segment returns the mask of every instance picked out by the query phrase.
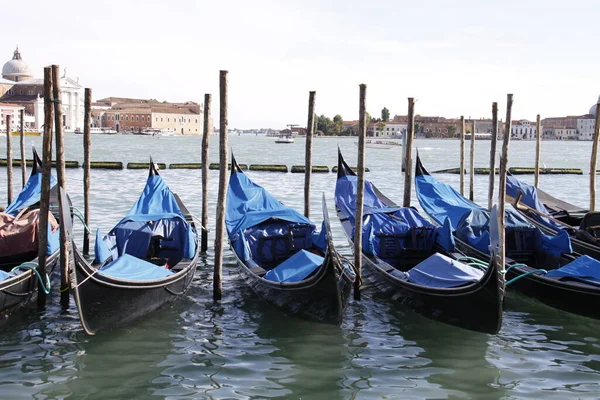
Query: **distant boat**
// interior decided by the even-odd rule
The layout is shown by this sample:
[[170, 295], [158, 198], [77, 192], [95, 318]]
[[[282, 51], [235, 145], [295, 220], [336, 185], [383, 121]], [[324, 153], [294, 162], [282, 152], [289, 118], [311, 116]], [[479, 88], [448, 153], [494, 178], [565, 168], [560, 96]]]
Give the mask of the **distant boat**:
[[[365, 147], [369, 148], [388, 149], [400, 147], [403, 145], [399, 142], [382, 140], [373, 140], [367, 139], [365, 142]], [[358, 146], [358, 142], [354, 142], [356, 146]]]
[[275, 141], [275, 143], [294, 143], [294, 139], [293, 136], [289, 135], [285, 135], [283, 136], [279, 136]]
[[[90, 133], [93, 134], [117, 134], [117, 131], [113, 129], [106, 127], [90, 127]], [[74, 132], [76, 134], [82, 134], [84, 133], [81, 129], [77, 128]]]

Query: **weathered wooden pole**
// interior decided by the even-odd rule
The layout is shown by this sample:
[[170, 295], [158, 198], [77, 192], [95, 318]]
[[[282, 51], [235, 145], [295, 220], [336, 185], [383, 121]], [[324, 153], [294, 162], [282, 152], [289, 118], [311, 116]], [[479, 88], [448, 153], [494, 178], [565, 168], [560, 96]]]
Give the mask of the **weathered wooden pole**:
[[405, 163], [404, 190], [403, 207], [410, 207], [412, 175], [412, 144], [414, 137], [414, 98], [410, 97], [408, 100], [408, 110], [407, 133], [407, 138], [405, 152]]
[[[90, 157], [91, 153], [91, 114], [92, 92], [91, 88], [86, 88], [84, 94], [84, 139], [83, 137], [84, 155], [83, 170], [84, 176], [83, 187], [84, 195], [84, 222], [87, 228], [90, 226], [90, 200], [91, 178], [91, 161]], [[87, 256], [89, 253], [89, 233], [87, 229], [84, 229], [83, 252]]]
[[596, 107], [596, 114], [594, 134], [591, 159], [590, 164], [590, 204], [589, 211], [595, 211], [596, 195], [595, 180], [596, 182], [596, 169], [598, 146], [598, 142], [600, 139], [600, 101]]
[[461, 123], [460, 146], [460, 194], [464, 196], [464, 179], [465, 181], [464, 173], [465, 167], [464, 169], [465, 159], [465, 121], [464, 116], [460, 116]]
[[26, 161], [25, 154], [24, 131], [24, 109], [20, 109], [20, 153], [21, 159], [22, 181], [22, 187], [24, 187], [27, 180], [26, 173]]
[[46, 294], [43, 287], [45, 283], [48, 234], [48, 220], [50, 196], [51, 161], [52, 157], [52, 126], [53, 122], [52, 75], [52, 67], [44, 67], [44, 125], [42, 171], [42, 182], [40, 198], [40, 207], [38, 240], [39, 244], [38, 251], [38, 272], [41, 278], [38, 283], [38, 307], [44, 308], [46, 301]]
[[215, 261], [213, 283], [213, 296], [214, 300], [220, 300], [222, 297], [222, 274], [223, 250], [225, 223], [226, 197], [228, 182], [228, 98], [228, 71], [220, 70], [220, 158], [219, 185], [217, 205], [215, 239]]
[[304, 215], [308, 218], [310, 218], [310, 190], [311, 184], [312, 162], [312, 141], [314, 133], [314, 119], [315, 99], [316, 91], [310, 91], [309, 94], [308, 115], [306, 135], [305, 160], [305, 173], [304, 196]]
[[7, 205], [11, 205], [13, 196], [12, 187], [12, 134], [11, 130], [12, 119], [12, 115], [6, 115], [6, 142], [7, 148], [6, 152], [7, 156]]
[[470, 165], [469, 163], [470, 168], [469, 175], [470, 173], [469, 190], [469, 199], [474, 202], [474, 177], [475, 175], [474, 160], [475, 142], [476, 122], [477, 121], [473, 120], [473, 126], [471, 135], [470, 148]]
[[500, 160], [500, 169], [498, 203], [498, 221], [500, 249], [499, 253], [500, 257], [500, 265], [504, 271], [505, 259], [505, 211], [506, 189], [506, 179], [508, 167], [508, 152], [510, 139], [511, 125], [511, 118], [513, 98], [513, 94], [507, 94], [506, 126], [503, 137], [502, 153]]
[[366, 92], [367, 88], [366, 84], [360, 84], [359, 89], [359, 122], [358, 145], [357, 176], [357, 192], [355, 216], [354, 237], [354, 263], [358, 275], [355, 281], [354, 292], [354, 299], [359, 301], [361, 297], [360, 290], [360, 284], [362, 280], [362, 224], [363, 214], [364, 192], [365, 156], [366, 120]]
[[536, 149], [535, 162], [534, 185], [536, 188], [538, 187], [539, 179], [540, 155], [541, 137], [541, 125], [540, 114], [538, 114], [536, 118]]
[[201, 232], [201, 252], [206, 253], [208, 246], [208, 185], [209, 163], [209, 147], [210, 125], [211, 104], [212, 94], [205, 94], [204, 103], [204, 116], [203, 127], [202, 150], [201, 160], [202, 164], [202, 208], [201, 225], [202, 223]]
[[495, 169], [495, 163], [497, 142], [498, 130], [498, 106], [497, 102], [493, 102], [492, 107], [492, 133], [490, 155], [490, 165], [489, 180], [488, 203], [488, 210], [492, 211], [491, 210], [493, 205]]
[[[66, 191], [66, 178], [64, 150], [64, 137], [63, 124], [62, 99], [60, 83], [60, 73], [58, 65], [52, 65], [53, 97], [54, 118], [56, 167], [57, 175], [57, 185], [61, 188]], [[60, 287], [61, 299], [61, 305], [66, 309], [69, 305], [69, 288], [68, 253], [67, 232], [61, 219], [61, 229], [59, 230], [60, 250], [61, 283]], [[62, 210], [63, 204], [61, 204], [62, 198], [59, 194], [58, 199], [59, 210]], [[62, 216], [70, 219], [70, 215]]]

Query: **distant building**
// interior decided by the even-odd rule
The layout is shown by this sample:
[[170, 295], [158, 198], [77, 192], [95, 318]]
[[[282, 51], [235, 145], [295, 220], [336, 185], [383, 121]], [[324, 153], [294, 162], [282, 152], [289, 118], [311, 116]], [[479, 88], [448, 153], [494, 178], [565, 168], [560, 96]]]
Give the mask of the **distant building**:
[[587, 114], [577, 118], [577, 127], [576, 125], [578, 136], [578, 140], [593, 140], [593, 138], [595, 127], [595, 116], [591, 114]]
[[19, 111], [24, 108], [13, 104], [0, 103], [0, 131], [6, 131], [7, 116], [11, 116], [11, 131], [15, 131], [20, 128], [20, 124], [21, 124], [20, 120]]
[[535, 140], [537, 136], [537, 130], [536, 123], [534, 123], [524, 119], [525, 120], [513, 121], [511, 125], [511, 138], [517, 138], [525, 140]]

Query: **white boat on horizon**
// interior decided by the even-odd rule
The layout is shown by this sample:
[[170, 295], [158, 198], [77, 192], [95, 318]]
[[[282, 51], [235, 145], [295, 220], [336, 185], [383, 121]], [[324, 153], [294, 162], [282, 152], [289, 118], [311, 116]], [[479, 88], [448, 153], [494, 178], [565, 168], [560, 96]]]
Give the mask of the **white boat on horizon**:
[[294, 139], [292, 135], [283, 135], [276, 138], [275, 143], [284, 143], [282, 144], [290, 143], [294, 143]]
[[[365, 147], [369, 148], [386, 149], [401, 147], [403, 145], [399, 142], [390, 140], [379, 140], [367, 139], [365, 142]], [[354, 142], [356, 146], [358, 146], [358, 142]]]

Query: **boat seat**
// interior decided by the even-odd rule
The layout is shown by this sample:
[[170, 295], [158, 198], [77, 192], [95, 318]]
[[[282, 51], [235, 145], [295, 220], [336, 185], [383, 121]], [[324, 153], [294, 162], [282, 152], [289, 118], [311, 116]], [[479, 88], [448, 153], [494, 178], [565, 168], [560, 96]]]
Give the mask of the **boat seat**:
[[600, 212], [589, 212], [584, 215], [579, 231], [577, 231], [576, 236], [579, 239], [592, 244], [596, 245], [600, 245]]

